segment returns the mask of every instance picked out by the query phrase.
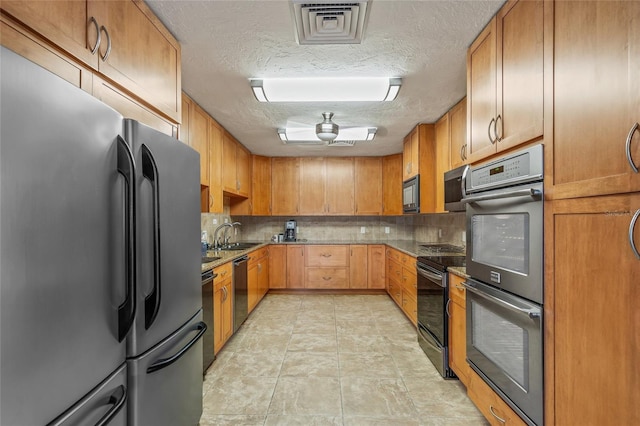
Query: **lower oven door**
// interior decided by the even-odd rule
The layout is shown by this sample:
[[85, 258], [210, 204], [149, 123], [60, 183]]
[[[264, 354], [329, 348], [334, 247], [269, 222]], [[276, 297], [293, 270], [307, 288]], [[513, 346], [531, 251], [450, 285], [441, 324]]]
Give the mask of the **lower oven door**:
[[466, 307], [467, 333], [467, 355], [470, 365], [519, 414], [530, 424], [543, 425], [543, 343], [542, 310], [541, 306], [469, 278], [464, 285], [467, 290]]

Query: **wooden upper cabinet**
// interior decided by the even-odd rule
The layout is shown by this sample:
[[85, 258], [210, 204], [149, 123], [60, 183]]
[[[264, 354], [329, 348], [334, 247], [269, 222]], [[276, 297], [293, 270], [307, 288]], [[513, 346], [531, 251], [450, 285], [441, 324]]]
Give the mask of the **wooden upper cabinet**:
[[265, 216], [271, 214], [271, 159], [268, 157], [252, 155], [252, 173], [251, 214]]
[[380, 215], [382, 211], [382, 161], [381, 157], [357, 157], [354, 162], [355, 172], [355, 182], [354, 186], [355, 196], [355, 215]]
[[0, 4], [1, 9], [70, 54], [91, 67], [97, 69], [99, 56], [91, 54], [90, 50], [95, 44], [99, 28], [90, 23], [87, 13], [87, 1], [68, 0], [48, 1], [11, 1], [3, 0]]
[[444, 173], [449, 170], [450, 164], [450, 116], [448, 112], [441, 118], [436, 123], [434, 127], [435, 141], [435, 155], [436, 159], [435, 168], [435, 200], [434, 213], [440, 213], [445, 212], [444, 205]]
[[52, 43], [144, 101], [160, 113], [177, 124], [181, 118], [181, 52], [179, 44], [142, 0], [118, 1], [89, 0], [84, 1], [2, 1], [1, 9], [23, 23]]
[[207, 113], [194, 103], [191, 111], [189, 127], [190, 129], [190, 146], [200, 154], [200, 173], [201, 185], [208, 186], [209, 184], [209, 157], [208, 153], [209, 139], [208, 133], [209, 129], [208, 117]]
[[[94, 18], [102, 29], [101, 40], [97, 52], [100, 57], [98, 64], [99, 71], [119, 84], [147, 101], [160, 111], [176, 121], [180, 120], [181, 98], [181, 52], [179, 44], [142, 0], [116, 1], [87, 0], [88, 19]], [[86, 26], [93, 27], [92, 23], [87, 22]]]
[[382, 158], [383, 189], [383, 215], [401, 215], [403, 211], [402, 200], [402, 169], [403, 158], [402, 153], [388, 156]]
[[235, 193], [237, 189], [236, 160], [236, 147], [237, 145], [235, 139], [229, 134], [226, 131], [223, 136], [222, 163], [222, 185], [225, 192]]
[[449, 111], [450, 131], [450, 169], [454, 169], [467, 163], [467, 108], [466, 97], [465, 97]]
[[300, 162], [299, 158], [289, 157], [275, 157], [271, 159], [272, 171], [271, 201], [272, 215], [277, 216], [298, 214], [299, 208], [299, 193], [300, 183], [299, 178], [300, 168], [299, 164]]
[[469, 127], [468, 134], [469, 161], [475, 162], [494, 154], [540, 137], [543, 133], [543, 78], [544, 58], [543, 54], [544, 10], [544, 2], [540, 0], [531, 1], [513, 0], [506, 3], [470, 47], [467, 56], [467, 102]]
[[412, 132], [405, 137], [403, 145], [403, 181], [408, 179], [418, 174], [419, 160], [419, 131], [418, 133], [419, 126], [416, 126], [412, 131]]
[[209, 206], [209, 212], [214, 213], [222, 213], [224, 208], [223, 203], [222, 176], [222, 160], [223, 128], [214, 120], [209, 117]]
[[327, 213], [331, 215], [353, 215], [354, 211], [354, 159], [350, 157], [332, 157], [326, 159], [326, 195]]
[[181, 100], [182, 104], [181, 115], [181, 124], [179, 127], [178, 139], [184, 143], [190, 146], [190, 141], [189, 137], [190, 133], [189, 130], [191, 114], [192, 114], [193, 102], [189, 97], [183, 95]]
[[552, 65], [553, 82], [545, 112], [545, 123], [549, 132], [553, 132], [551, 149], [545, 148], [546, 171], [545, 184], [548, 195], [555, 198], [564, 198], [640, 191], [640, 174], [634, 171], [629, 159], [640, 169], [640, 61], [640, 1], [621, 1], [616, 2], [557, 2], [553, 5], [552, 24], [546, 26], [545, 40], [552, 40]]
[[252, 167], [251, 158], [251, 154], [245, 147], [238, 143], [236, 148], [236, 164], [237, 194], [243, 197], [249, 197], [251, 193], [251, 173]]
[[299, 209], [299, 214], [308, 215], [316, 215], [325, 213], [327, 209], [325, 200], [326, 186], [326, 166], [325, 159], [321, 157], [304, 157], [300, 159], [300, 173], [299, 178], [300, 182]]

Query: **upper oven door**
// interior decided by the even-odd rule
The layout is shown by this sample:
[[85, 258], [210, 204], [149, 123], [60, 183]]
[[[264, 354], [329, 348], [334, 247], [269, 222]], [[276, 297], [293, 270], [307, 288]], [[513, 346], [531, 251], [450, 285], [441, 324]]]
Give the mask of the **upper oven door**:
[[477, 279], [504, 289], [541, 304], [543, 300], [543, 212], [542, 181], [531, 184], [496, 190], [465, 198], [467, 225], [467, 253], [466, 266], [468, 274]]

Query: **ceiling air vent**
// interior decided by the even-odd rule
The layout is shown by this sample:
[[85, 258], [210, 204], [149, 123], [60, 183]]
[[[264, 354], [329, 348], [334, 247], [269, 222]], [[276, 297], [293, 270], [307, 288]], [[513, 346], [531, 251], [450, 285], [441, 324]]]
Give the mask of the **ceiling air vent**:
[[351, 147], [355, 145], [356, 141], [354, 140], [335, 140], [327, 142], [328, 147], [329, 146], [340, 146]]
[[328, 0], [315, 2], [299, 0], [292, 0], [292, 5], [296, 28], [297, 39], [299, 44], [359, 44], [362, 40], [369, 11], [369, 0], [350, 2], [341, 2]]

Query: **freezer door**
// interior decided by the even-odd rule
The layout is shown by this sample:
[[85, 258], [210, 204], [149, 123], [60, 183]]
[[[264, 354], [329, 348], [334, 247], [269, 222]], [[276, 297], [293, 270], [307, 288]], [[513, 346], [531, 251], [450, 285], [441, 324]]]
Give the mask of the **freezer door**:
[[24, 425], [47, 424], [79, 400], [125, 362], [125, 341], [118, 342], [118, 309], [125, 299], [125, 272], [124, 211], [125, 183], [117, 168], [117, 138], [122, 129], [122, 116], [81, 90], [3, 47], [0, 54], [1, 71], [0, 106], [1, 110], [0, 161], [1, 209], [0, 228], [0, 298], [1, 398], [0, 425]]
[[128, 426], [172, 426], [179, 425], [183, 426], [198, 425], [202, 412], [202, 337], [207, 330], [202, 318], [201, 310], [182, 327], [158, 345], [140, 357], [128, 359], [130, 399], [128, 414]]
[[73, 426], [90, 425], [126, 426], [126, 406], [128, 397], [127, 384], [127, 376], [126, 363], [123, 363], [117, 370], [101, 383], [80, 401], [58, 418], [52, 422], [47, 426]]
[[137, 168], [136, 187], [137, 282], [137, 313], [134, 325], [134, 331], [129, 338], [128, 357], [135, 357], [150, 349], [179, 328], [201, 308], [200, 195], [199, 166], [199, 153], [181, 142], [133, 120], [125, 120], [125, 138], [132, 148]]

